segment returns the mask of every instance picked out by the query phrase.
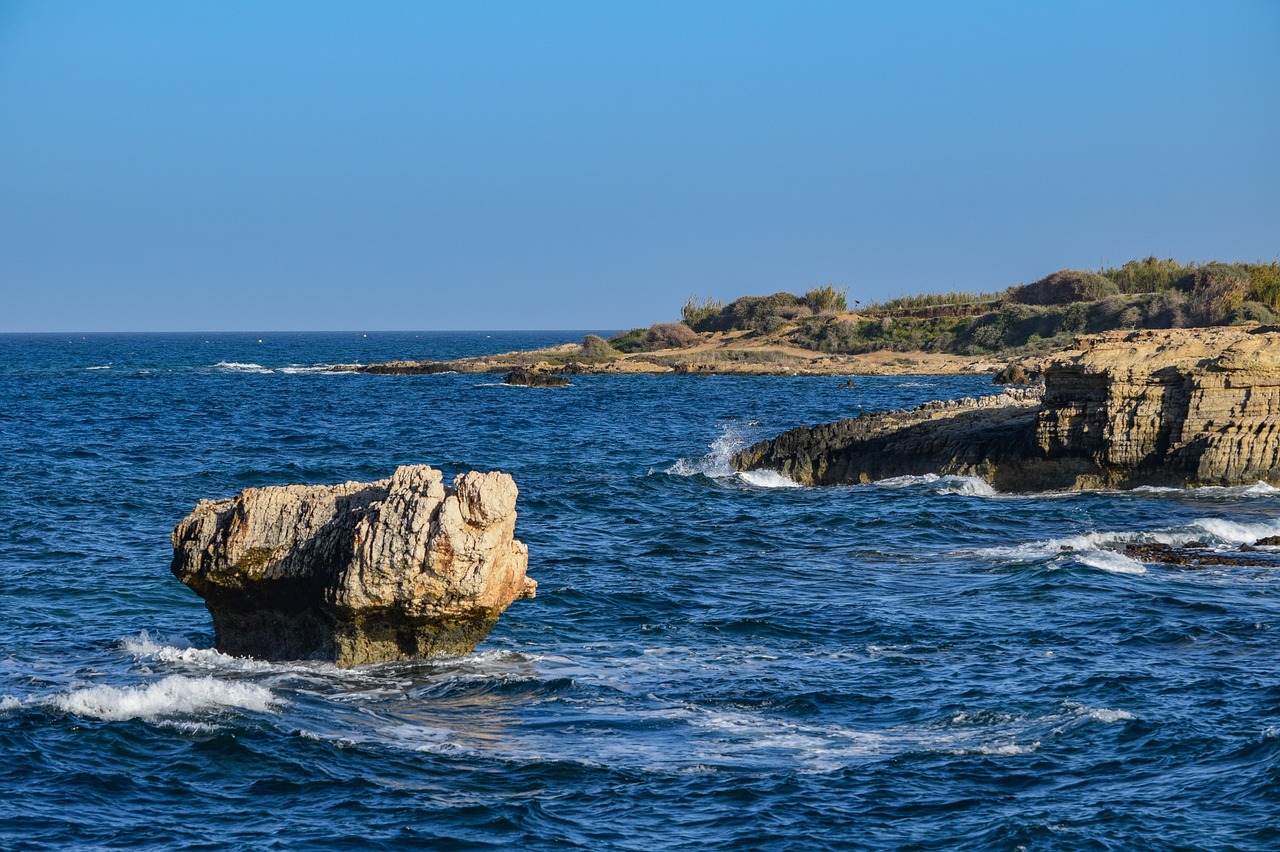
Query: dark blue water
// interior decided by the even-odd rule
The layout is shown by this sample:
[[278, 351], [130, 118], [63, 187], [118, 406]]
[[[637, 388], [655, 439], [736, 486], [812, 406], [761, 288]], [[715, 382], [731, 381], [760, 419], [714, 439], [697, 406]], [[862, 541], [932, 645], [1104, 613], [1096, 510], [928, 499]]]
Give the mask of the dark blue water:
[[[1273, 488], [1002, 497], [969, 480], [923, 478], [823, 491], [729, 473], [730, 449], [797, 424], [991, 390], [985, 378], [859, 378], [857, 390], [839, 390], [835, 378], [575, 377], [567, 390], [509, 388], [486, 376], [385, 377], [317, 372], [313, 366], [404, 357], [452, 357], [579, 339], [582, 333], [0, 336], [0, 848], [15, 849], [687, 848], [722, 849], [1272, 849], [1280, 847], [1280, 603], [1276, 570], [1227, 567], [1194, 572], [1136, 564], [1116, 551], [1124, 541], [1207, 541], [1224, 549], [1280, 530], [1280, 495]], [[169, 530], [197, 501], [256, 485], [382, 478], [400, 463], [511, 471], [521, 488], [517, 535], [529, 545], [538, 599], [516, 603], [473, 656], [341, 670], [317, 663], [265, 664], [217, 655], [204, 605], [169, 574]]]

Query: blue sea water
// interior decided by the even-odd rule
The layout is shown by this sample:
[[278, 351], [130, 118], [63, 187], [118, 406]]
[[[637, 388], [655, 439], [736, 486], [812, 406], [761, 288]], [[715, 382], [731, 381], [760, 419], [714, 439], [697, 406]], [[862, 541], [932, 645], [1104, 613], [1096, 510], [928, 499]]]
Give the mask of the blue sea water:
[[[987, 377], [861, 377], [850, 391], [833, 378], [575, 376], [569, 389], [512, 388], [487, 375], [392, 377], [323, 373], [325, 364], [481, 354], [580, 339], [582, 333], [0, 335], [0, 848], [9, 849], [749, 849], [1280, 849], [1280, 575], [1268, 568], [1226, 567], [1195, 571], [1138, 564], [1118, 552], [1125, 541], [1204, 541], [1225, 549], [1280, 531], [1280, 493], [1270, 487], [1006, 496], [969, 479], [922, 477], [847, 488], [803, 489], [766, 475], [735, 476], [726, 463], [732, 449], [795, 425], [991, 390]], [[473, 655], [341, 670], [318, 662], [266, 663], [218, 655], [204, 604], [170, 575], [169, 531], [198, 501], [257, 485], [381, 478], [402, 463], [512, 472], [521, 489], [517, 535], [528, 544], [538, 598], [515, 603]]]

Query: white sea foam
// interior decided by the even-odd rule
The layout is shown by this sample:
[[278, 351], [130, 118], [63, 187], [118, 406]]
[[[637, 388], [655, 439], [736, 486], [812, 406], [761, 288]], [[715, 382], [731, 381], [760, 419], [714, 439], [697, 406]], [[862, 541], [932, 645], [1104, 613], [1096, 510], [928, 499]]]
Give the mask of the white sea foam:
[[1072, 559], [1090, 566], [1115, 573], [1146, 573], [1141, 563], [1131, 559], [1121, 553], [1127, 544], [1164, 544], [1182, 546], [1193, 541], [1204, 541], [1210, 544], [1231, 545], [1250, 543], [1262, 537], [1280, 534], [1280, 519], [1254, 522], [1239, 522], [1218, 518], [1201, 518], [1179, 527], [1140, 531], [1094, 531], [1071, 536], [982, 549], [974, 552], [981, 557], [1011, 562], [1061, 558]]
[[967, 756], [971, 755], [984, 756], [1014, 756], [1034, 753], [1042, 746], [1039, 740], [1025, 744], [1021, 744], [1014, 742], [1007, 742], [996, 744], [984, 744], [948, 749], [947, 753], [958, 756]]
[[96, 686], [77, 690], [54, 698], [51, 703], [58, 709], [71, 714], [113, 721], [120, 721], [137, 718], [147, 719], [179, 715], [188, 715], [228, 710], [269, 711], [279, 703], [270, 690], [258, 685], [234, 682], [208, 677], [196, 678], [174, 675], [148, 684], [132, 687]]
[[991, 497], [999, 496], [998, 492], [987, 482], [978, 477], [950, 475], [925, 474], [900, 476], [878, 481], [873, 485], [893, 489], [925, 486], [939, 494], [948, 495]]
[[1191, 525], [1193, 531], [1201, 531], [1209, 537], [1231, 544], [1251, 543], [1260, 538], [1280, 534], [1280, 519], [1249, 523], [1241, 523], [1219, 518], [1206, 518], [1194, 521]]
[[234, 362], [220, 361], [213, 365], [213, 367], [236, 372], [259, 374], [272, 374], [274, 371], [256, 363]]
[[99, 366], [90, 366], [84, 369], [92, 371], [103, 370], [107, 370], [111, 369], [111, 365], [101, 365]]
[[137, 637], [132, 637], [121, 640], [121, 649], [136, 657], [154, 659], [164, 662], [181, 664], [191, 667], [213, 670], [247, 672], [271, 670], [277, 666], [269, 662], [226, 655], [210, 648], [196, 648], [182, 642], [163, 642], [144, 631]]
[[0, 712], [4, 712], [17, 709], [25, 703], [20, 699], [9, 695], [0, 696]]
[[803, 486], [775, 471], [761, 470], [738, 472], [731, 464], [732, 457], [747, 445], [747, 438], [740, 424], [722, 424], [720, 434], [711, 444], [706, 455], [698, 459], [679, 459], [663, 472], [678, 476], [703, 476], [720, 481], [735, 481], [758, 488], [772, 489], [777, 488], [799, 488]]
[[800, 488], [800, 484], [775, 471], [766, 470], [745, 471], [738, 474], [740, 479], [750, 485], [761, 488]]
[[1127, 711], [1101, 708], [1097, 709], [1087, 708], [1087, 716], [1092, 719], [1106, 723], [1110, 723], [1135, 720], [1135, 716]]
[[1119, 552], [1103, 550], [1091, 550], [1073, 554], [1074, 558], [1081, 563], [1107, 572], [1123, 574], [1144, 574], [1148, 571], [1141, 563]]
[[291, 365], [291, 366], [279, 368], [280, 373], [292, 375], [320, 373], [328, 373], [333, 371], [333, 365], [314, 365], [310, 366], [298, 365]]
[[1132, 489], [1133, 493], [1186, 495], [1194, 497], [1235, 498], [1273, 497], [1280, 494], [1279, 488], [1260, 481], [1251, 485], [1226, 487], [1222, 486], [1204, 486], [1196, 488], [1181, 488], [1158, 486], [1142, 486]]

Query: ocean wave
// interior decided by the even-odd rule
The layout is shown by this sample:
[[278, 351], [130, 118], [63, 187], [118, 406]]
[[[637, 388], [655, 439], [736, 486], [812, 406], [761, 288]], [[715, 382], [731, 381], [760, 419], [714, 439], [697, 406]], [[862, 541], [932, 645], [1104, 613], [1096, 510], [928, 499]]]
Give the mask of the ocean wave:
[[980, 477], [952, 475], [923, 474], [925, 475], [907, 475], [876, 481], [873, 485], [884, 488], [898, 489], [925, 486], [939, 494], [968, 496], [991, 497], [1001, 496], [993, 487]]
[[89, 371], [107, 370], [111, 370], [111, 365], [101, 365], [97, 366], [91, 366], [84, 368]]
[[276, 668], [276, 664], [265, 661], [227, 655], [210, 648], [196, 648], [175, 640], [165, 641], [152, 636], [144, 630], [139, 636], [126, 638], [120, 641], [120, 648], [136, 658], [146, 658], [168, 663], [179, 664], [202, 669], [235, 672], [256, 672], [269, 671]]
[[347, 371], [340, 371], [334, 373], [334, 365], [324, 364], [326, 365], [292, 365], [285, 367], [278, 368], [278, 372], [285, 374], [292, 375], [324, 373], [330, 373], [339, 374]]
[[1129, 574], [1147, 574], [1147, 569], [1142, 563], [1116, 551], [1102, 550], [1086, 550], [1073, 554], [1076, 561], [1093, 568], [1112, 573]]
[[737, 473], [737, 477], [742, 481], [750, 485], [760, 488], [801, 488], [800, 484], [775, 471], [767, 470], [756, 470], [754, 471], [746, 471]]
[[1273, 497], [1280, 495], [1280, 488], [1259, 481], [1253, 485], [1231, 486], [1204, 486], [1193, 488], [1183, 488], [1160, 486], [1142, 486], [1132, 489], [1129, 493], [1168, 495], [1233, 499], [1248, 498]]
[[275, 371], [259, 364], [247, 362], [233, 362], [221, 361], [212, 365], [214, 368], [237, 372], [256, 374], [271, 374]]
[[731, 464], [732, 457], [748, 445], [747, 428], [754, 424], [725, 423], [720, 425], [720, 434], [714, 439], [705, 455], [697, 459], [680, 459], [662, 472], [669, 475], [685, 477], [701, 476], [720, 482], [733, 482], [763, 489], [788, 488], [799, 488], [803, 486], [778, 472], [769, 470], [738, 471]]
[[1118, 573], [1146, 573], [1142, 564], [1125, 556], [1122, 552], [1127, 544], [1166, 544], [1172, 546], [1183, 546], [1190, 542], [1201, 541], [1211, 545], [1234, 546], [1253, 542], [1264, 537], [1280, 534], [1280, 519], [1254, 522], [1240, 522], [1219, 518], [1201, 518], [1189, 522], [1184, 526], [1153, 530], [1125, 531], [1093, 531], [1075, 535], [981, 549], [974, 552], [978, 556], [1004, 562], [1031, 561], [1053, 558], [1069, 558], [1100, 569]]
[[229, 710], [264, 712], [274, 709], [281, 703], [270, 690], [258, 685], [226, 681], [209, 676], [196, 678], [177, 675], [171, 675], [153, 683], [137, 686], [97, 686], [80, 689], [54, 697], [49, 703], [57, 709], [72, 715], [101, 719], [107, 721], [123, 721], [136, 718], [147, 719], [171, 716], [196, 715]]

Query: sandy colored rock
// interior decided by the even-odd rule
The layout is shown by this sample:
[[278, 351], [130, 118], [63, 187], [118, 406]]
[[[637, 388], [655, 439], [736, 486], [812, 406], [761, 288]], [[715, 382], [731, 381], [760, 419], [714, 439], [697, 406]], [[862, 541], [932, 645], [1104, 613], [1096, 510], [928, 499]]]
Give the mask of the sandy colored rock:
[[912, 411], [874, 414], [815, 427], [801, 427], [741, 452], [733, 462], [740, 469], [772, 468], [804, 484], [835, 484], [870, 481], [898, 475], [932, 473], [978, 475], [1004, 491], [1050, 490], [1161, 485], [1185, 486], [1250, 484], [1261, 481], [1280, 485], [1280, 333], [1243, 328], [1111, 332], [1079, 338], [1074, 348], [1058, 354], [1046, 364], [1044, 398], [1032, 401], [1031, 394], [1007, 394], [955, 405], [931, 403]]
[[514, 599], [534, 596], [537, 584], [526, 576], [527, 548], [514, 538], [517, 486], [507, 473], [468, 473], [457, 476], [452, 487], [444, 486], [442, 472], [424, 465], [398, 467], [390, 478], [370, 483], [274, 486], [246, 489], [234, 498], [202, 502], [173, 530], [173, 574], [204, 598], [213, 617], [217, 648], [224, 653], [268, 659], [328, 659], [345, 666], [388, 660], [470, 652]]

